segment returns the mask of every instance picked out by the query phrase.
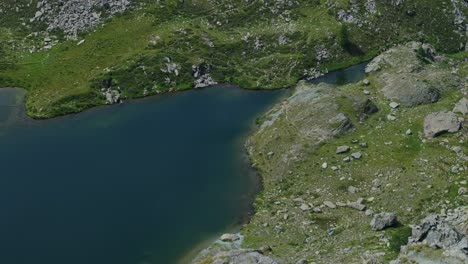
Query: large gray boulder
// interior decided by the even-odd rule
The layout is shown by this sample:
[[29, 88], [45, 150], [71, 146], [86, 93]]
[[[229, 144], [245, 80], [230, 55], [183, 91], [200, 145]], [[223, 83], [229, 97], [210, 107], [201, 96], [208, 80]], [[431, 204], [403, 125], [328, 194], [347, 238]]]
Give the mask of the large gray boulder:
[[370, 223], [372, 230], [379, 231], [389, 227], [391, 227], [397, 224], [397, 218], [396, 214], [392, 213], [381, 213], [374, 215], [374, 216]]
[[452, 133], [457, 132], [461, 127], [461, 123], [458, 119], [457, 115], [450, 111], [439, 111], [441, 112], [436, 112], [426, 116], [424, 123], [424, 132], [427, 138], [433, 138], [437, 136], [447, 132]]

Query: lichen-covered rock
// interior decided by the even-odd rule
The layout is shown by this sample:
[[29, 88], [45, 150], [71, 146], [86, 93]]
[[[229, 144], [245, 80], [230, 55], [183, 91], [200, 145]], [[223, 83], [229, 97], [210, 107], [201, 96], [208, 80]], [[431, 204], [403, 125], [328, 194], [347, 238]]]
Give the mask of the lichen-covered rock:
[[441, 112], [436, 112], [426, 116], [424, 123], [424, 132], [427, 138], [433, 138], [439, 136], [439, 135], [447, 132], [452, 133], [456, 132], [460, 129], [461, 125], [458, 119], [457, 115], [452, 112], [448, 111], [439, 111]]

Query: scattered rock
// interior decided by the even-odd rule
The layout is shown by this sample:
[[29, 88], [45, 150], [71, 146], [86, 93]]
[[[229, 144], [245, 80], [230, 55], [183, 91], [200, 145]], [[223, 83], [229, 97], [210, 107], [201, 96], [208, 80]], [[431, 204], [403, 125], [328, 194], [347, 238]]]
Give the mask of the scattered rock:
[[380, 214], [375, 214], [373, 218], [370, 223], [372, 230], [379, 231], [389, 227], [391, 227], [397, 224], [397, 218], [396, 214], [392, 213], [378, 213]]
[[359, 188], [353, 186], [349, 186], [348, 188], [348, 192], [352, 194], [359, 192]]
[[391, 115], [387, 115], [387, 120], [391, 121], [395, 121], [397, 118], [393, 115], [389, 114]]
[[277, 225], [277, 227], [276, 225], [274, 229], [275, 231], [275, 232], [279, 233], [283, 231], [283, 228], [282, 227]]
[[411, 129], [409, 129], [406, 131], [406, 135], [412, 135], [413, 133]]
[[348, 146], [339, 146], [336, 150], [336, 154], [340, 154], [347, 153], [350, 149], [350, 147]]
[[457, 132], [460, 128], [460, 123], [457, 116], [453, 112], [447, 111], [439, 111], [441, 112], [436, 112], [426, 116], [424, 123], [424, 132], [427, 138], [433, 138], [439, 136], [439, 135], [447, 132], [452, 133]]
[[311, 209], [312, 208], [308, 205], [304, 203], [304, 204], [301, 205], [300, 208], [302, 211], [307, 211]]
[[379, 179], [374, 179], [372, 182], [373, 189], [374, 188], [379, 188], [381, 185], [381, 183]]
[[363, 211], [368, 208], [367, 207], [366, 205], [362, 204], [362, 199], [358, 199], [358, 201], [354, 202], [349, 202], [348, 200], [347, 205], [348, 207], [361, 211]]
[[468, 113], [468, 99], [466, 98], [462, 98], [455, 106], [453, 110], [454, 113], [460, 113], [464, 115], [467, 115]]
[[388, 105], [393, 109], [395, 109], [399, 107], [400, 105], [401, 104], [394, 102], [392, 102]]
[[372, 94], [369, 92], [371, 91], [366, 90], [365, 91], [364, 89], [363, 94], [368, 95]]
[[453, 151], [458, 154], [459, 153], [463, 152], [462, 151], [461, 147], [459, 146], [454, 146], [450, 149]]
[[325, 162], [321, 165], [322, 169], [324, 169], [328, 168], [328, 164], [329, 163]]
[[352, 153], [351, 156], [355, 159], [361, 159], [362, 158], [362, 154], [359, 152], [355, 152], [357, 153]]
[[335, 209], [336, 207], [336, 206], [333, 202], [329, 201], [324, 201], [323, 204], [328, 207], [332, 209]]
[[363, 82], [363, 83], [365, 86], [369, 86], [370, 85], [370, 81], [368, 79], [364, 79]]

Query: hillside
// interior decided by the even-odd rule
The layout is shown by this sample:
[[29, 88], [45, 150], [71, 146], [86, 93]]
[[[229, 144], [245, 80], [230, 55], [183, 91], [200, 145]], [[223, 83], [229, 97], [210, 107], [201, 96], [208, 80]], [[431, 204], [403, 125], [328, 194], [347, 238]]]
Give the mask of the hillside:
[[271, 89], [291, 86], [303, 78], [314, 78], [326, 72], [369, 59], [392, 44], [412, 40], [420, 40], [433, 44], [439, 51], [453, 53], [466, 48], [466, 28], [467, 2], [458, 0], [446, 1], [425, 0], [369, 1], [311, 1], [299, 0], [249, 1], [199, 0], [133, 1], [107, 0], [93, 1], [3, 0], [0, 4], [0, 86], [13, 86], [26, 88], [28, 92], [26, 105], [28, 114], [35, 118], [46, 118], [80, 111], [92, 106], [118, 102], [123, 99], [140, 97], [158, 93], [206, 86], [215, 83], [233, 83], [248, 89]]
[[[264, 190], [255, 201], [256, 213], [251, 222], [232, 238], [217, 242], [198, 256], [195, 263], [374, 263], [436, 263], [464, 264], [468, 259], [468, 216], [467, 212], [468, 146], [467, 116], [468, 112], [468, 65], [467, 61], [437, 55], [432, 47], [412, 42], [384, 52], [367, 65], [368, 78], [357, 83], [340, 86], [299, 82], [291, 97], [278, 104], [265, 115], [258, 130], [246, 144], [252, 162], [263, 178]], [[403, 249], [399, 260], [400, 247], [407, 244], [410, 236], [410, 245]], [[242, 244], [232, 243], [241, 237]]]

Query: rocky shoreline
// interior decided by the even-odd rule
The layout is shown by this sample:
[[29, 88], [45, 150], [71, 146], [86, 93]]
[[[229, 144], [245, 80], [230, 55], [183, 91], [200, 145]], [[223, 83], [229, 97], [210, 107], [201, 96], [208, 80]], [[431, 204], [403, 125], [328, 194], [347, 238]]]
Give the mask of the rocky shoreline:
[[[407, 263], [411, 261], [418, 263], [463, 263], [468, 261], [466, 204], [468, 200], [466, 176], [468, 171], [467, 144], [467, 61], [454, 60], [437, 54], [433, 47], [414, 42], [390, 49], [377, 57], [366, 67], [368, 78], [359, 83], [339, 87], [322, 84], [313, 85], [302, 82], [298, 84], [293, 95], [267, 113], [262, 124], [248, 142], [247, 147], [253, 163], [263, 177], [265, 190], [257, 198], [255, 205], [257, 212], [250, 223], [241, 230], [240, 234], [226, 234], [198, 256], [192, 263], [290, 263], [294, 264], [317, 263]], [[432, 148], [438, 148], [443, 145], [444, 165], [434, 156]], [[397, 168], [399, 158], [410, 164], [416, 171]], [[376, 160], [379, 148], [394, 154]], [[349, 138], [354, 138], [350, 145], [344, 144]], [[444, 179], [447, 169], [451, 178]], [[388, 197], [400, 196], [393, 202]], [[420, 164], [430, 160], [430, 166]], [[410, 174], [414, 183], [407, 182]], [[418, 156], [408, 160], [405, 156]], [[402, 140], [402, 146], [394, 140]], [[429, 214], [433, 210], [442, 212]], [[422, 181], [423, 187], [416, 183]], [[437, 170], [434, 166], [443, 166]]]

